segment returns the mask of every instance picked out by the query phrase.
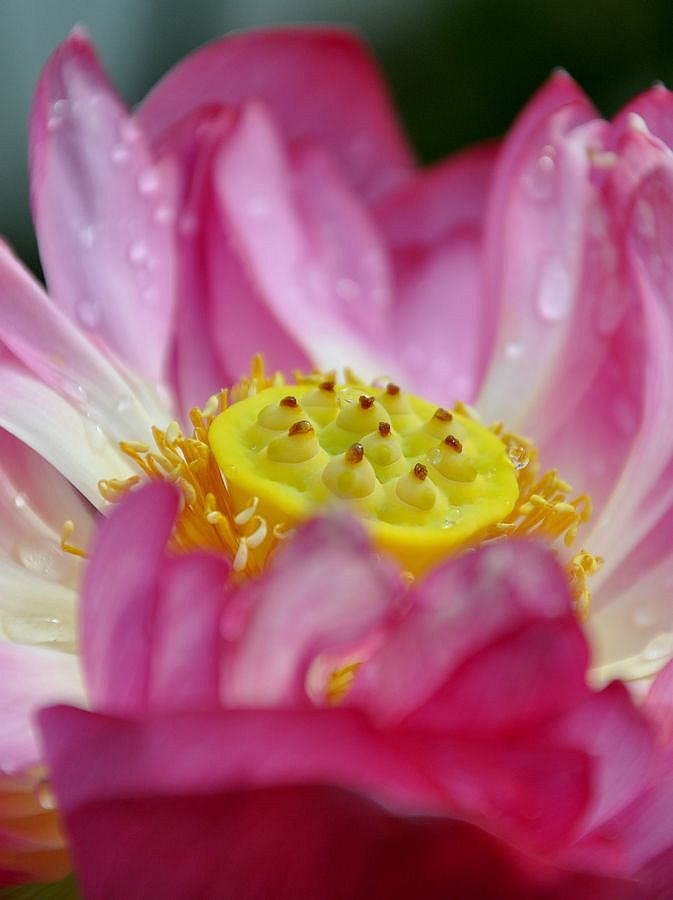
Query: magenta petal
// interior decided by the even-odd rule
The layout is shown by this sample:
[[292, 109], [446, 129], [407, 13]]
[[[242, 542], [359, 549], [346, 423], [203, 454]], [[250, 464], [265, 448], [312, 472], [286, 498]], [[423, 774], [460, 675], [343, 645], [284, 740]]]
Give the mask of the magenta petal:
[[402, 180], [412, 167], [410, 153], [401, 133], [379, 74], [363, 45], [349, 32], [326, 28], [300, 29], [294, 28], [235, 35], [215, 42], [192, 54], [157, 85], [140, 108], [139, 121], [155, 141], [178, 120], [205, 104], [239, 105], [251, 100], [263, 100], [269, 105], [289, 140], [309, 139], [331, 150], [356, 188], [369, 198], [376, 198]]
[[673, 148], [673, 93], [660, 83], [631, 100], [619, 113], [615, 118], [614, 126], [618, 129], [627, 125], [629, 118], [633, 113], [642, 118], [650, 131], [670, 148]]
[[166, 173], [155, 165], [140, 128], [133, 122], [107, 80], [85, 35], [76, 29], [49, 60], [39, 83], [31, 118], [30, 149], [32, 199], [42, 261], [51, 295], [72, 320], [98, 339], [136, 371], [155, 381], [161, 378], [171, 332], [173, 302], [171, 276], [173, 253], [169, 230], [156, 213], [171, 197]]
[[156, 580], [177, 510], [179, 492], [163, 482], [156, 482], [133, 494], [106, 519], [98, 534], [84, 582], [81, 621], [83, 668], [92, 705], [101, 710], [132, 713], [143, 709], [147, 698], [152, 647], [152, 630], [158, 591]]
[[[539, 545], [510, 542], [485, 548], [448, 562], [434, 570], [416, 589], [415, 603], [408, 616], [392, 629], [381, 649], [360, 669], [345, 703], [364, 706], [376, 717], [387, 722], [399, 722], [432, 697], [461, 664], [500, 638], [536, 622], [566, 620], [572, 616], [566, 577], [552, 556]], [[572, 658], [579, 667], [585, 658], [583, 650], [575, 644]]]
[[367, 638], [371, 631], [382, 622], [392, 607], [398, 587], [397, 580], [375, 555], [360, 526], [353, 519], [315, 519], [303, 527], [275, 558], [266, 573], [243, 588], [240, 600], [249, 611], [249, 617], [243, 633], [225, 654], [225, 668], [221, 692], [222, 701], [229, 706], [261, 706], [307, 704], [305, 679], [311, 662], [323, 652], [345, 653], [350, 647]]
[[3, 676], [0, 682], [0, 714], [3, 724], [0, 733], [0, 771], [9, 774], [36, 766], [41, 760], [41, 752], [32, 719], [39, 709], [57, 702], [84, 703], [84, 695], [77, 659], [74, 655], [38, 648], [0, 642], [0, 666]]

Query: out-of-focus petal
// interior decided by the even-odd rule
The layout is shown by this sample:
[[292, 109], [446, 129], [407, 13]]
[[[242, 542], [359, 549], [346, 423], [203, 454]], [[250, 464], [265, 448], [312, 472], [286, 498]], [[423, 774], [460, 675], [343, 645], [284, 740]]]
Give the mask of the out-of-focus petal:
[[633, 114], [642, 118], [650, 131], [670, 148], [673, 148], [673, 94], [663, 84], [656, 84], [650, 89], [631, 100], [619, 113], [615, 118], [614, 125], [618, 129], [624, 125]]
[[121, 454], [111, 442], [97, 421], [81, 414], [53, 390], [15, 365], [4, 363], [0, 367], [3, 389], [0, 395], [0, 426], [28, 445], [53, 466], [95, 506], [102, 507], [104, 502], [97, 487], [99, 480], [109, 478], [125, 479], [134, 473]]
[[51, 704], [61, 702], [84, 703], [84, 692], [76, 656], [49, 650], [0, 642], [0, 664], [4, 673], [0, 685], [0, 710], [3, 726], [0, 736], [0, 770], [9, 774], [33, 767], [41, 761], [41, 754], [32, 720], [36, 711]]
[[42, 288], [15, 257], [4, 243], [0, 242], [0, 339], [31, 371], [75, 405], [97, 426], [102, 426], [118, 440], [124, 438], [142, 440], [149, 436], [151, 422], [135, 395], [132, 385], [125, 380], [110, 362], [48, 298]]
[[[152, 644], [151, 632], [157, 601], [157, 577], [176, 515], [178, 500], [178, 491], [162, 482], [149, 485], [131, 496], [112, 513], [98, 533], [82, 589], [81, 620], [81, 652], [88, 693], [95, 709], [132, 714], [145, 708], [150, 675]], [[141, 547], [143, 552], [129, 552], [129, 548]]]
[[[479, 550], [438, 567], [418, 586], [416, 603], [409, 614], [390, 634], [380, 650], [358, 672], [346, 703], [366, 707], [377, 719], [389, 722], [401, 721], [434, 695], [459, 665], [500, 638], [539, 621], [568, 619], [572, 616], [566, 579], [562, 571], [548, 553], [536, 545], [511, 542]], [[580, 666], [585, 657], [580, 650], [574, 657]]]
[[293, 335], [308, 356], [325, 370], [348, 363], [366, 378], [388, 370], [384, 355], [386, 348], [386, 315], [390, 302], [390, 285], [385, 252], [368, 214], [325, 155], [312, 148], [303, 148], [288, 156], [269, 115], [260, 104], [251, 104], [243, 110], [235, 132], [218, 153], [215, 177], [221, 213], [227, 219], [227, 231], [254, 286], [279, 322]]
[[72, 320], [109, 348], [129, 366], [152, 381], [161, 380], [172, 327], [173, 294], [172, 273], [173, 252], [169, 228], [157, 213], [168, 201], [170, 190], [166, 172], [155, 166], [141, 129], [130, 117], [107, 80], [85, 35], [76, 29], [50, 59], [39, 82], [31, 119], [30, 148], [32, 201], [41, 257], [51, 295]]
[[583, 267], [583, 249], [591, 198], [588, 155], [589, 139], [567, 140], [569, 133], [596, 117], [592, 106], [566, 73], [557, 73], [529, 104], [500, 151], [487, 216], [484, 256], [484, 327], [491, 330], [482, 335], [483, 347], [494, 346], [491, 364], [480, 399], [480, 407], [489, 418], [505, 419], [510, 427], [518, 427], [537, 403], [573, 331], [573, 321], [580, 295]]
[[376, 210], [377, 220], [391, 251], [395, 274], [395, 290], [391, 316], [391, 339], [412, 388], [446, 406], [456, 398], [471, 402], [483, 375], [488, 347], [482, 349], [482, 336], [490, 332], [490, 323], [484, 323], [481, 299], [481, 237], [486, 200], [497, 152], [496, 145], [487, 145], [465, 152], [421, 173], [384, 198]]
[[138, 113], [140, 124], [155, 141], [174, 123], [204, 104], [212, 103], [237, 106], [251, 100], [263, 100], [270, 106], [281, 125], [284, 135], [291, 140], [309, 139], [331, 150], [351, 182], [365, 196], [373, 200], [408, 176], [412, 164], [409, 150], [401, 133], [379, 74], [363, 45], [351, 33], [331, 28], [303, 28], [244, 33], [219, 40], [192, 54], [164, 78], [147, 97]]
[[375, 556], [363, 531], [353, 520], [316, 519], [303, 527], [281, 553], [277, 554], [264, 576], [247, 584], [238, 602], [250, 612], [244, 631], [225, 653], [221, 698], [227, 706], [303, 705], [306, 701], [306, 680], [310, 664], [323, 653], [343, 653], [364, 639], [389, 613], [399, 588], [397, 579]]

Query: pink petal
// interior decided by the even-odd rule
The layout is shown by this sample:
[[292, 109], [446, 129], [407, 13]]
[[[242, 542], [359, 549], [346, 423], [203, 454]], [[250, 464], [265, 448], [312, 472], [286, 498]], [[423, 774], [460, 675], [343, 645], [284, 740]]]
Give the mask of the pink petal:
[[[367, 660], [358, 673], [345, 703], [366, 707], [377, 719], [389, 722], [401, 721], [433, 696], [462, 664], [499, 639], [537, 622], [567, 621], [571, 615], [567, 583], [564, 575], [551, 555], [538, 545], [512, 542], [482, 549], [438, 567], [416, 589], [415, 604], [409, 615], [394, 627], [379, 652]], [[571, 656], [578, 667], [585, 658], [583, 650], [575, 645]], [[509, 664], [518, 666], [507, 653]], [[489, 663], [485, 661], [486, 671], [490, 671]]]
[[540, 401], [539, 397], [570, 340], [575, 334], [573, 319], [581, 293], [584, 237], [592, 201], [587, 151], [595, 131], [577, 128], [595, 117], [593, 108], [566, 73], [557, 73], [529, 104], [502, 148], [496, 168], [487, 220], [484, 263], [484, 323], [492, 323], [490, 332], [482, 339], [484, 349], [494, 343], [492, 362], [479, 402], [488, 418], [504, 419], [510, 427], [517, 427]]
[[[135, 713], [146, 706], [152, 648], [152, 629], [158, 597], [156, 578], [164, 557], [166, 544], [174, 523], [178, 501], [177, 490], [163, 482], [155, 482], [131, 495], [126, 501], [115, 509], [99, 530], [84, 582], [81, 616], [82, 659], [90, 701], [96, 709]], [[133, 547], [142, 548], [142, 553], [133, 552]], [[161, 682], [157, 689], [161, 698]]]
[[124, 459], [97, 422], [79, 413], [58, 394], [17, 366], [5, 363], [0, 365], [0, 373], [3, 389], [0, 393], [0, 427], [5, 429], [41, 456], [56, 469], [95, 506], [103, 506], [103, 499], [96, 485], [101, 478], [126, 478], [132, 474], [130, 466]]
[[375, 555], [361, 528], [354, 521], [337, 519], [313, 520], [302, 528], [274, 559], [268, 570], [262, 577], [247, 584], [242, 592], [241, 605], [250, 610], [244, 632], [225, 654], [225, 668], [220, 697], [228, 706], [306, 705], [306, 679], [310, 664], [323, 652], [344, 653], [367, 636], [389, 613], [399, 587], [397, 580]]
[[288, 156], [269, 116], [260, 105], [245, 107], [235, 132], [219, 153], [215, 175], [221, 214], [227, 222], [227, 230], [255, 287], [277, 319], [316, 363], [327, 369], [347, 363], [371, 376], [387, 370], [384, 361], [376, 362], [376, 351], [385, 349], [386, 314], [390, 300], [390, 288], [385, 253], [367, 213], [324, 155], [309, 147]]
[[651, 132], [664, 142], [669, 148], [673, 148], [673, 94], [663, 84], [657, 84], [647, 91], [637, 96], [626, 105], [615, 118], [615, 126], [619, 127], [626, 123], [633, 113], [642, 118]]
[[671, 661], [659, 672], [648, 693], [644, 705], [644, 711], [656, 725], [660, 742], [669, 749], [673, 749], [673, 661]]
[[57, 702], [84, 703], [84, 695], [77, 658], [73, 655], [42, 649], [0, 642], [0, 665], [3, 675], [0, 685], [0, 710], [3, 726], [0, 736], [0, 771], [9, 774], [33, 767], [41, 761], [41, 753], [32, 721], [33, 716], [37, 710]]
[[214, 42], [191, 55], [160, 82], [140, 108], [138, 120], [154, 141], [176, 122], [204, 104], [238, 105], [256, 99], [265, 101], [279, 120], [283, 133], [292, 140], [308, 138], [330, 149], [355, 187], [367, 197], [374, 199], [401, 181], [411, 169], [411, 158], [380, 77], [366, 50], [356, 38], [347, 32], [329, 28], [300, 29], [296, 28], [240, 34]]
[[116, 440], [147, 437], [151, 423], [135, 396], [134, 390], [111, 363], [47, 297], [42, 288], [5, 245], [0, 241], [0, 340], [35, 374], [81, 410], [92, 421], [92, 428], [100, 425], [113, 434]]
[[107, 80], [85, 35], [76, 29], [50, 59], [39, 82], [31, 118], [30, 148], [32, 200], [41, 256], [50, 292], [65, 313], [137, 372], [154, 381], [161, 379], [172, 326], [173, 299], [171, 282], [172, 250], [170, 234], [165, 224], [157, 220], [157, 211], [170, 199], [167, 175], [155, 166], [140, 127], [133, 122]]
[[496, 146], [482, 146], [459, 155], [418, 175], [387, 196], [376, 210], [380, 227], [390, 247], [395, 268], [395, 298], [392, 312], [392, 340], [413, 388], [439, 403], [447, 403], [455, 399], [472, 400], [483, 373], [484, 351], [481, 345], [482, 336], [488, 333], [481, 305], [481, 236], [485, 204], [496, 154]]

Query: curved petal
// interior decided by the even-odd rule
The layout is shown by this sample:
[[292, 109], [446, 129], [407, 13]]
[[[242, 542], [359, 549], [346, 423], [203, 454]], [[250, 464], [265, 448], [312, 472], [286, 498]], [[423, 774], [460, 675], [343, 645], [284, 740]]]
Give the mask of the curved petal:
[[322, 653], [344, 651], [366, 638], [389, 613], [399, 588], [398, 580], [377, 558], [360, 526], [355, 521], [336, 519], [315, 519], [301, 528], [290, 543], [274, 559], [267, 572], [244, 587], [239, 603], [250, 612], [243, 634], [225, 652], [221, 699], [228, 706], [302, 705], [306, 703], [306, 682], [309, 665]]
[[355, 187], [365, 196], [374, 199], [401, 181], [411, 169], [411, 156], [395, 118], [381, 78], [363, 45], [351, 33], [331, 28], [290, 28], [239, 34], [221, 39], [192, 54], [164, 78], [147, 97], [138, 112], [139, 122], [154, 142], [176, 122], [204, 104], [212, 103], [237, 106], [251, 100], [263, 100], [270, 106], [288, 139], [311, 139], [330, 149]]
[[[510, 542], [482, 549], [437, 567], [415, 590], [415, 603], [410, 612], [397, 626], [393, 625], [383, 646], [359, 670], [345, 703], [365, 707], [379, 722], [400, 722], [432, 698], [460, 665], [506, 635], [512, 635], [535, 623], [557, 622], [560, 627], [572, 618], [567, 583], [563, 572], [549, 552], [534, 544]], [[575, 645], [572, 656], [578, 668], [586, 658], [585, 653]]]
[[[178, 491], [164, 482], [155, 482], [130, 495], [128, 499], [114, 510], [98, 532], [82, 590], [81, 620], [82, 662], [92, 706], [101, 710], [132, 713], [142, 711], [146, 706], [152, 651], [152, 627], [157, 601], [157, 574], [161, 567], [178, 506]], [[142, 554], [130, 553], [130, 548], [141, 547]]]
[[386, 196], [376, 209], [377, 221], [391, 252], [395, 275], [395, 290], [391, 316], [391, 338], [413, 388], [445, 406], [453, 399], [471, 402], [483, 375], [485, 353], [480, 342], [489, 329], [483, 321], [481, 283], [481, 240], [486, 201], [497, 154], [496, 145], [484, 145], [464, 152], [420, 173]]
[[350, 363], [357, 371], [372, 376], [389, 369], [383, 361], [376, 362], [376, 353], [386, 350], [386, 313], [391, 299], [386, 255], [367, 213], [324, 155], [314, 148], [304, 148], [289, 157], [266, 111], [256, 103], [243, 109], [237, 128], [218, 154], [215, 177], [221, 214], [226, 218], [229, 233], [254, 284], [274, 314], [310, 357], [326, 370]]
[[172, 272], [173, 250], [169, 228], [157, 212], [166, 205], [171, 193], [167, 173], [155, 165], [140, 127], [133, 122], [102, 72], [92, 48], [81, 30], [75, 30], [50, 59], [40, 79], [31, 118], [30, 138], [31, 192], [41, 257], [51, 295], [72, 320], [100, 340], [133, 369], [153, 382], [161, 379], [172, 328], [173, 293]]
[[483, 346], [494, 345], [492, 362], [478, 403], [488, 417], [506, 421], [510, 427], [520, 427], [553, 373], [554, 365], [573, 333], [572, 322], [579, 298], [582, 274], [584, 240], [592, 195], [588, 178], [591, 129], [586, 135], [577, 127], [595, 118], [595, 111], [567, 74], [559, 72], [531, 101], [503, 146], [496, 169], [487, 217], [484, 257], [484, 322], [497, 328], [484, 338]]
[[147, 439], [152, 423], [136, 395], [137, 391], [48, 298], [41, 287], [4, 244], [0, 241], [0, 340], [34, 373], [80, 409], [93, 422], [92, 427], [104, 426], [116, 439]]
[[32, 720], [36, 711], [51, 704], [59, 702], [84, 703], [84, 694], [77, 658], [73, 655], [36, 648], [0, 642], [0, 665], [4, 674], [0, 684], [0, 710], [3, 726], [0, 736], [0, 770], [5, 774], [17, 773], [37, 765], [41, 760], [41, 754]]
[[673, 93], [662, 84], [656, 84], [650, 89], [631, 100], [616, 116], [614, 122], [615, 128], [619, 129], [625, 125], [633, 114], [640, 116], [650, 131], [670, 148], [673, 148]]
[[134, 473], [121, 454], [109, 440], [102, 428], [96, 421], [80, 414], [61, 397], [45, 385], [17, 367], [5, 363], [0, 365], [0, 375], [3, 387], [0, 397], [0, 427], [5, 429], [34, 450], [55, 468], [96, 507], [100, 508], [105, 504], [97, 486], [100, 479], [118, 478], [124, 480]]

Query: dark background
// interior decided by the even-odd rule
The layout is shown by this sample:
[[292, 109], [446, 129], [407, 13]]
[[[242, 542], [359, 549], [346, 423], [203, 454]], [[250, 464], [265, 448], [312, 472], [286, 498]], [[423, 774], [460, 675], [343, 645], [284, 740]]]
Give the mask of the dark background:
[[33, 87], [45, 58], [78, 20], [88, 26], [112, 79], [130, 105], [137, 102], [162, 73], [193, 48], [232, 29], [293, 22], [339, 22], [352, 24], [366, 37], [381, 61], [403, 121], [422, 161], [429, 162], [471, 142], [503, 133], [522, 105], [555, 66], [565, 67], [584, 87], [604, 114], [609, 116], [632, 95], [658, 80], [673, 84], [673, 0], [408, 0], [189, 0], [0, 0], [0, 231], [33, 267], [37, 262], [28, 209], [26, 170], [26, 125]]

